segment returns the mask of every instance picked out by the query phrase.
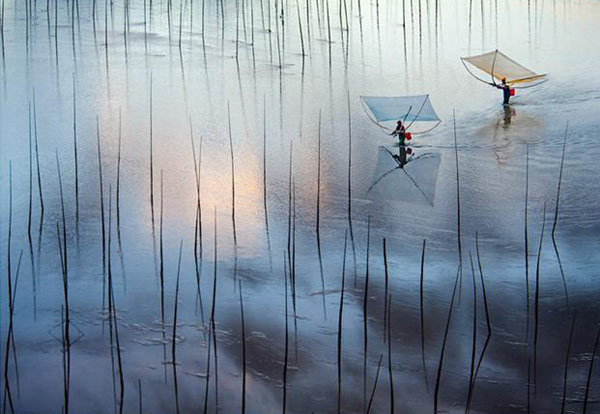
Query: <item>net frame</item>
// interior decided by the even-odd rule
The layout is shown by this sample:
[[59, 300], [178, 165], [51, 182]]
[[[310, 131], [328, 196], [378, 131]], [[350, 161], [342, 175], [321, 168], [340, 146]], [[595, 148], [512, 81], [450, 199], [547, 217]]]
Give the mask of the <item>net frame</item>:
[[[542, 80], [541, 84], [546, 81], [546, 74], [539, 74], [529, 69], [510, 58], [508, 56], [496, 49], [495, 51], [483, 53], [483, 54], [465, 57], [461, 57], [461, 61], [469, 73], [474, 77], [480, 81], [492, 85], [496, 85], [495, 79], [501, 80], [506, 77], [506, 83], [512, 85], [533, 82], [537, 80]], [[509, 73], [496, 73], [498, 58], [499, 56], [505, 65], [511, 65], [514, 69], [527, 74], [527, 76], [521, 76], [513, 78], [509, 78]], [[491, 76], [492, 83], [488, 82], [474, 74], [465, 63], [468, 63], [485, 73]], [[491, 67], [488, 70], [487, 66], [477, 61], [478, 58], [490, 57], [493, 55]]]
[[[375, 124], [382, 129], [389, 132], [393, 132], [395, 128], [390, 128], [382, 122], [388, 122], [402, 120], [404, 123], [414, 109], [416, 109], [416, 114], [412, 116], [412, 119], [409, 124], [405, 127], [406, 131], [414, 135], [420, 134], [424, 134], [431, 131], [441, 124], [442, 121], [437, 114], [434, 109], [430, 99], [429, 94], [424, 95], [394, 96], [360, 96], [361, 104], [368, 118]], [[366, 102], [369, 98], [399, 99], [404, 98], [423, 98], [418, 108], [415, 108], [411, 105], [408, 110], [404, 115], [400, 115], [396, 118], [392, 117], [384, 120], [378, 120], [372, 109]], [[419, 116], [427, 103], [430, 105], [432, 114], [435, 116], [436, 120], [419, 120]], [[427, 123], [434, 122], [434, 125], [422, 131], [407, 131], [415, 122], [422, 122]]]

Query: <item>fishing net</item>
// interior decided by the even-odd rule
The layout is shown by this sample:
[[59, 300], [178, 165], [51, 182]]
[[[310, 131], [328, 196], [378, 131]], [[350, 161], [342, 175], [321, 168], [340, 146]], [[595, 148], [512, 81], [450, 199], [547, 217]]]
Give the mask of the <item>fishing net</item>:
[[415, 96], [391, 97], [361, 97], [364, 104], [377, 122], [382, 122], [402, 120], [404, 122], [436, 122], [440, 120], [431, 103], [428, 95], [419, 95]]
[[380, 147], [377, 162], [368, 193], [368, 198], [392, 201], [400, 201], [412, 204], [433, 206], [435, 195], [435, 190], [441, 158], [439, 153], [416, 153], [406, 158], [407, 162], [402, 169], [392, 155], [399, 155], [399, 148], [392, 148]]
[[[497, 50], [479, 55], [462, 58], [462, 60], [467, 62], [488, 74], [499, 80], [506, 78], [507, 82], [512, 84], [530, 82], [543, 78], [546, 74], [538, 74], [526, 68], [508, 57]], [[477, 78], [472, 72], [471, 74]], [[479, 80], [486, 81], [478, 78]]]

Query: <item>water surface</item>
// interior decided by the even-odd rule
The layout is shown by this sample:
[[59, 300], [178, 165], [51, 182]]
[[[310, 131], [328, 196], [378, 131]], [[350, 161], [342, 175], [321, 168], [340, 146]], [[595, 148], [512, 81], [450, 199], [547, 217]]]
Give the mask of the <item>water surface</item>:
[[[0, 219], [2, 275], [2, 352], [8, 359], [5, 410], [19, 412], [136, 412], [141, 404], [143, 413], [241, 411], [243, 358], [239, 284], [244, 300], [247, 412], [266, 413], [282, 411], [283, 371], [287, 370], [286, 409], [289, 413], [338, 412], [338, 356], [341, 363], [341, 412], [365, 412], [382, 358], [371, 411], [419, 412], [434, 412], [438, 371], [438, 411], [465, 412], [471, 380], [475, 316], [476, 362], [482, 359], [472, 390], [471, 412], [553, 412], [561, 409], [569, 333], [576, 310], [565, 400], [567, 412], [581, 412], [586, 400], [586, 386], [600, 315], [598, 280], [599, 217], [600, 93], [598, 48], [600, 6], [596, 1], [565, 2], [485, 1], [273, 2], [153, 1], [90, 2], [4, 2], [0, 130]], [[393, 140], [367, 119], [359, 95], [403, 95], [427, 93], [444, 123], [437, 129], [412, 141], [415, 160], [370, 188], [389, 164], [380, 146], [396, 151]], [[533, 70], [548, 74], [549, 81], [536, 88], [518, 90], [509, 110], [501, 106], [501, 93], [470, 77], [458, 57], [497, 49]], [[64, 347], [62, 337], [65, 304], [61, 258], [66, 244], [71, 347]], [[587, 398], [588, 413], [598, 409], [600, 385], [597, 369], [592, 372]], [[174, 366], [172, 353], [174, 308], [180, 242], [182, 249]], [[6, 346], [9, 334], [8, 275], [14, 290], [13, 345]], [[441, 370], [440, 357], [454, 282], [458, 280]], [[425, 240], [422, 344], [420, 282], [422, 249]], [[123, 380], [121, 388], [113, 321], [117, 320]], [[488, 329], [481, 279], [484, 283], [492, 334], [482, 357]], [[556, 204], [562, 149], [568, 125], [558, 208]], [[338, 337], [342, 276], [345, 280], [342, 332]], [[109, 311], [109, 273], [113, 284], [115, 314]], [[200, 196], [198, 200], [192, 140], [199, 174]], [[57, 160], [60, 166], [64, 205], [64, 228]], [[386, 327], [387, 294], [389, 301], [390, 347]], [[365, 280], [369, 274], [367, 310], [364, 314]], [[386, 290], [383, 244], [385, 239], [388, 281]], [[525, 203], [529, 257], [525, 257]], [[365, 371], [364, 316], [368, 321]], [[215, 276], [214, 326], [210, 324]], [[286, 318], [289, 346], [285, 364]], [[201, 224], [195, 224], [199, 203]]]

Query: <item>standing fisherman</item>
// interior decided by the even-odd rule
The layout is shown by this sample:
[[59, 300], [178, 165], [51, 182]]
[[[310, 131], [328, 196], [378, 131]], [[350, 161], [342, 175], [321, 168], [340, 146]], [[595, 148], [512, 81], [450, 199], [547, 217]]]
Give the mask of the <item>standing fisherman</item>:
[[491, 85], [501, 90], [503, 90], [503, 105], [508, 105], [509, 103], [510, 98], [511, 94], [511, 90], [510, 86], [506, 83], [506, 78], [504, 77], [502, 78], [502, 82], [500, 85], [496, 84]]
[[405, 146], [406, 133], [406, 129], [403, 124], [402, 121], [399, 120], [395, 129], [390, 135], [393, 136], [397, 136], [399, 140], [399, 146]]

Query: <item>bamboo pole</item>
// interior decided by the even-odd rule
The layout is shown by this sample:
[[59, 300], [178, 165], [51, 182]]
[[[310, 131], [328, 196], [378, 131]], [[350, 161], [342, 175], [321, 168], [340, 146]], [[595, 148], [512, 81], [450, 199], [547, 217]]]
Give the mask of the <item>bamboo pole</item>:
[[568, 132], [569, 123], [567, 120], [563, 142], [559, 174], [558, 185], [555, 206], [554, 219], [551, 233], [554, 250], [557, 258], [562, 279], [565, 298], [567, 309], [569, 309], [569, 297], [568, 290], [563, 267], [558, 248], [556, 240], [556, 230], [558, 222], [559, 208], [561, 188], [565, 155], [566, 143]]
[[241, 325], [242, 349], [242, 390], [241, 413], [245, 414], [246, 410], [246, 363], [246, 340], [245, 327], [244, 308], [243, 301], [242, 284], [241, 280], [238, 280], [240, 305]]
[[534, 305], [534, 333], [533, 356], [533, 368], [534, 390], [534, 401], [537, 394], [537, 366], [538, 344], [539, 319], [540, 305], [540, 284], [541, 258], [543, 243], [544, 233], [546, 222], [546, 203], [544, 203], [543, 214], [543, 221], [539, 244], [536, 268], [535, 290]]
[[369, 281], [370, 242], [371, 220], [371, 216], [369, 216], [367, 226], [366, 264], [365, 277], [363, 295], [363, 411], [367, 411], [367, 372], [368, 350], [368, 315]]
[[445, 352], [449, 330], [452, 314], [460, 272], [460, 268], [459, 268], [456, 275], [452, 296], [450, 303], [447, 320], [440, 352], [440, 356], [437, 371], [435, 387], [434, 396], [434, 414], [438, 414], [439, 400], [439, 393], [441, 382]]
[[235, 209], [235, 164], [234, 155], [232, 134], [231, 125], [231, 121], [230, 106], [228, 102], [228, 129], [229, 133], [230, 153], [231, 160], [232, 182], [232, 219], [233, 231], [234, 245], [237, 246], [236, 216]]
[[378, 379], [383, 356], [383, 354], [381, 354], [378, 362], [376, 374], [372, 392], [369, 401], [366, 412], [366, 414], [369, 414], [371, 411], [371, 409], [375, 394], [377, 387]]
[[342, 280], [340, 298], [340, 303], [338, 321], [337, 346], [337, 372], [338, 376], [337, 378], [338, 382], [337, 397], [337, 414], [341, 413], [342, 395], [342, 342], [343, 312], [345, 281], [346, 262], [347, 240], [348, 235], [346, 230], [344, 241], [342, 276]]

